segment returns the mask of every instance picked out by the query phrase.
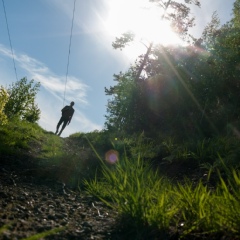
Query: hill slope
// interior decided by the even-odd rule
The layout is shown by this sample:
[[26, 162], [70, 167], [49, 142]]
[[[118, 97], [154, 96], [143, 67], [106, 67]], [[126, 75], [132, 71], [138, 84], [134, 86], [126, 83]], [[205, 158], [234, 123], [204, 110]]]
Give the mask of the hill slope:
[[[79, 145], [74, 139], [68, 138], [60, 138], [51, 133], [44, 131], [36, 125], [12, 122], [6, 127], [0, 127], [0, 134], [1, 141], [0, 148], [0, 157], [1, 161], [0, 168], [0, 210], [0, 239], [24, 239], [39, 233], [52, 234], [47, 239], [110, 239], [117, 213], [113, 211], [92, 197], [81, 191], [76, 188], [76, 184], [80, 177], [87, 177], [87, 168], [86, 161], [90, 161], [91, 153], [90, 149]], [[56, 232], [53, 236], [52, 229], [56, 229]], [[74, 186], [75, 189], [69, 189]]]

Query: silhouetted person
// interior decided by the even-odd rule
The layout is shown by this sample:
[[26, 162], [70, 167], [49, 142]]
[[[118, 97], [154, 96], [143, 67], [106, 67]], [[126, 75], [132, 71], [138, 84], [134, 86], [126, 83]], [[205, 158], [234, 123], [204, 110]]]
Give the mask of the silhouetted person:
[[[74, 110], [72, 106], [74, 105], [74, 102], [72, 102], [71, 101], [70, 106], [66, 106], [61, 110], [62, 112], [62, 116], [59, 121], [57, 125], [55, 134], [57, 134], [57, 132], [59, 137], [67, 124], [69, 125], [71, 121], [72, 117], [74, 113]], [[59, 133], [58, 133], [59, 128], [62, 123], [63, 123], [62, 127]]]

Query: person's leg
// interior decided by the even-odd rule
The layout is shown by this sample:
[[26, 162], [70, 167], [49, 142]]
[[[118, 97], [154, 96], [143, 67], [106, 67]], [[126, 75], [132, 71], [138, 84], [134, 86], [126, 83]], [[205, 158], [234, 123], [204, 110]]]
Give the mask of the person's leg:
[[57, 125], [55, 134], [57, 134], [60, 126], [64, 120], [62, 117], [61, 117]]
[[64, 120], [63, 123], [61, 130], [58, 135], [59, 137], [66, 126], [68, 122], [68, 120]]

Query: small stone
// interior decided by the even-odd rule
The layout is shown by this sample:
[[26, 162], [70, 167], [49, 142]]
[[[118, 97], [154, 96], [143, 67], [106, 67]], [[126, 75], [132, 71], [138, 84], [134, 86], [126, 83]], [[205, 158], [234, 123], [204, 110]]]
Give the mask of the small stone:
[[84, 221], [86, 222], [83, 222], [82, 226], [85, 227], [92, 228], [92, 225], [88, 222]]
[[56, 219], [55, 215], [49, 214], [48, 217], [49, 220], [55, 220]]
[[7, 198], [9, 196], [4, 192], [0, 191], [0, 197], [3, 198]]

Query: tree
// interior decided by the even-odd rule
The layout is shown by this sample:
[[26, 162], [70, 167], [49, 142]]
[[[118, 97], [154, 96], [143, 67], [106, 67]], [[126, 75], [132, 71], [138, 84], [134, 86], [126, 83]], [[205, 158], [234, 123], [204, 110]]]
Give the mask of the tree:
[[[190, 17], [190, 9], [187, 5], [177, 1], [171, 0], [163, 1], [165, 0], [148, 0], [157, 6], [159, 8], [159, 12], [161, 15], [161, 19], [165, 19], [169, 21], [171, 25], [174, 30], [178, 35], [184, 39], [187, 39], [188, 33], [188, 29], [194, 25], [194, 18]], [[112, 44], [113, 48], [122, 50], [125, 46], [134, 41], [135, 35], [133, 31], [123, 33], [121, 37], [116, 37], [115, 41]], [[149, 56], [150, 55], [155, 44], [153, 41], [149, 40], [150, 41], [145, 54], [138, 67], [135, 79], [138, 80], [144, 68]], [[185, 3], [190, 4], [194, 4], [200, 7], [200, 2], [197, 0], [185, 0]], [[159, 32], [161, 28], [155, 30]], [[153, 26], [148, 26], [151, 27]]]
[[[113, 120], [111, 126], [122, 126], [119, 128], [130, 132], [129, 125], [132, 131], [165, 132], [172, 133], [179, 136], [184, 136], [192, 138], [192, 136], [201, 137], [210, 137], [219, 133], [223, 133], [231, 126], [240, 127], [240, 85], [239, 81], [240, 69], [240, 35], [239, 24], [240, 14], [238, 10], [240, 5], [240, 0], [236, 0], [233, 11], [233, 19], [221, 27], [216, 13], [213, 14], [212, 21], [208, 24], [203, 32], [201, 39], [196, 39], [193, 43], [188, 46], [179, 48], [175, 47], [164, 47], [160, 45], [156, 45], [151, 50], [151, 54], [146, 57], [146, 55], [141, 55], [135, 65], [131, 67], [131, 75], [127, 79], [125, 74], [120, 74], [116, 85], [106, 90], [106, 94], [113, 97], [109, 102], [107, 120]], [[143, 66], [144, 74], [137, 78], [139, 70]], [[122, 120], [116, 125], [117, 119]], [[128, 86], [131, 82], [131, 88]], [[144, 60], [144, 67], [142, 64]]]
[[22, 78], [22, 79], [14, 83], [7, 88], [7, 92], [9, 96], [9, 98], [4, 108], [4, 112], [8, 117], [9, 118], [17, 117], [17, 118], [26, 120], [30, 122], [36, 122], [39, 120], [40, 116], [40, 110], [35, 102], [35, 98], [37, 93], [38, 92], [40, 87], [40, 83], [39, 82], [34, 84], [34, 80], [29, 81], [28, 83], [27, 78]]
[[107, 129], [115, 129], [119, 131], [125, 131], [129, 133], [132, 133], [141, 127], [140, 123], [144, 113], [139, 113], [139, 105], [141, 101], [140, 96], [140, 90], [141, 92], [140, 85], [134, 81], [135, 77], [135, 73], [134, 69], [130, 68], [125, 74], [120, 73], [119, 75], [114, 75], [114, 80], [117, 81], [117, 85], [108, 89], [105, 88], [105, 94], [113, 96], [112, 99], [108, 100], [107, 111], [108, 115], [106, 117], [107, 120], [106, 125]]
[[233, 13], [233, 17], [231, 21], [220, 27], [216, 14], [214, 14], [212, 21], [204, 30], [202, 47], [209, 51], [209, 57], [208, 62], [211, 69], [211, 74], [206, 82], [205, 88], [208, 92], [209, 98], [211, 97], [212, 101], [211, 102], [213, 106], [209, 112], [209, 116], [214, 120], [215, 124], [219, 126], [218, 128], [226, 128], [226, 126], [238, 121], [240, 117], [240, 110], [239, 103], [240, 99], [239, 95], [240, 89], [239, 80], [240, 68], [239, 70], [240, 60], [240, 51], [239, 47], [240, 41], [240, 36], [239, 23], [240, 15], [239, 11], [240, 5], [240, 1], [236, 0], [234, 4]]
[[[149, 122], [150, 116], [155, 116], [152, 118], [157, 120], [156, 113], [152, 113], [150, 109], [146, 106], [147, 102], [146, 86], [145, 81], [148, 77], [153, 77], [153, 74], [161, 74], [160, 70], [164, 64], [157, 62], [153, 53], [157, 47], [156, 43], [149, 42], [146, 53], [139, 56], [134, 65], [124, 74], [114, 75], [117, 85], [109, 88], [110, 89], [105, 88], [105, 94], [113, 97], [108, 102], [107, 108], [106, 125], [109, 128], [114, 128], [120, 130], [124, 130], [128, 132], [140, 131], [149, 129]], [[162, 0], [149, 0], [159, 8], [159, 13], [162, 14], [162, 19], [166, 19], [170, 21], [176, 32], [184, 38], [187, 34], [188, 28], [192, 26], [194, 18], [190, 17], [190, 9], [184, 4], [171, 0], [164, 1]], [[117, 37], [115, 41], [112, 45], [115, 49], [121, 49], [134, 40], [134, 32], [126, 32], [128, 33], [123, 33], [121, 37]], [[189, 1], [186, 0], [185, 3], [192, 3], [200, 6], [199, 0]], [[160, 67], [159, 69], [153, 69]], [[142, 74], [143, 70], [145, 74]]]
[[234, 3], [233, 13], [233, 17], [231, 21], [231, 22], [234, 26], [235, 27], [240, 27], [240, 0], [236, 0]]
[[3, 112], [5, 106], [7, 102], [9, 97], [7, 93], [7, 90], [5, 89], [1, 86], [0, 87], [0, 125], [3, 125], [7, 123], [7, 117], [4, 112], [4, 110]]
[[[137, 66], [131, 68], [124, 74], [115, 75], [115, 81], [117, 81], [117, 85], [105, 90], [106, 94], [112, 96], [108, 103], [107, 110], [108, 114], [106, 117], [107, 121], [106, 124], [109, 129], [114, 128], [119, 131], [124, 131], [128, 133], [140, 132], [145, 131], [145, 132], [172, 131], [174, 125], [174, 131], [182, 132], [185, 126], [188, 126], [189, 118], [189, 113], [197, 109], [196, 104], [194, 104], [188, 92], [190, 87], [189, 82], [190, 76], [185, 73], [185, 62], [187, 62], [188, 54], [186, 49], [175, 49], [160, 46], [153, 51], [151, 59], [146, 62], [145, 71], [146, 74], [137, 81], [135, 81], [136, 71]], [[191, 59], [188, 64], [191, 64]]]

